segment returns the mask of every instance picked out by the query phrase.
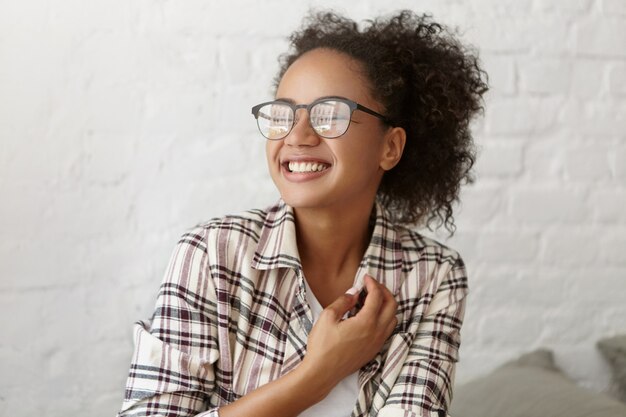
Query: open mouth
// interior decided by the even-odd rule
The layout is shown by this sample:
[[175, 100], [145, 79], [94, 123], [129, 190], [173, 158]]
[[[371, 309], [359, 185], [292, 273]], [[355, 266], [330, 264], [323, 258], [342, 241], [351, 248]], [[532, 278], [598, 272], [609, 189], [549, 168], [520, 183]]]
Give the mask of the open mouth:
[[319, 162], [296, 162], [290, 161], [292, 162], [286, 162], [282, 165], [290, 172], [297, 173], [303, 173], [320, 172], [325, 170], [329, 168], [330, 164]]

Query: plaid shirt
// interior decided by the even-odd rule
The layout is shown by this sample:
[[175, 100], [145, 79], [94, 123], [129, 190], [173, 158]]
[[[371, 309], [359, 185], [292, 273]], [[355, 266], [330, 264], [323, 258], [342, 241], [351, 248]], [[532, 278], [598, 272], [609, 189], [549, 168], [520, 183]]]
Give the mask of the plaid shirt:
[[[305, 284], [297, 248], [293, 209], [281, 200], [265, 210], [252, 210], [198, 224], [182, 235], [170, 259], [151, 320], [136, 321], [134, 328], [135, 346], [122, 408], [117, 416], [185, 416], [218, 417], [220, 408], [262, 385], [278, 378], [296, 368], [306, 353], [307, 336], [312, 326], [313, 317], [305, 296]], [[365, 274], [369, 274], [390, 289], [398, 303], [398, 325], [379, 353], [358, 371], [359, 391], [351, 416], [407, 417], [446, 416], [451, 398], [468, 286], [464, 264], [457, 252], [402, 226], [392, 224], [382, 205], [376, 201], [373, 235], [355, 277], [355, 286], [362, 287]]]

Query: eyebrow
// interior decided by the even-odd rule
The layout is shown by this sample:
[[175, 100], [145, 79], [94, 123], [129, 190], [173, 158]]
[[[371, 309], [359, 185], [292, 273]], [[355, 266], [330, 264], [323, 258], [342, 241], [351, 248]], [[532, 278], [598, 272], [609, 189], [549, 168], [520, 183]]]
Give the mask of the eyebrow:
[[[336, 98], [348, 99], [345, 97], [334, 95], [328, 95], [330, 96], [325, 96], [319, 97], [313, 100], [314, 101], [325, 99]], [[295, 100], [294, 100], [290, 98], [283, 98], [282, 97], [274, 99], [277, 101], [282, 101], [287, 102], [292, 104], [296, 104]]]

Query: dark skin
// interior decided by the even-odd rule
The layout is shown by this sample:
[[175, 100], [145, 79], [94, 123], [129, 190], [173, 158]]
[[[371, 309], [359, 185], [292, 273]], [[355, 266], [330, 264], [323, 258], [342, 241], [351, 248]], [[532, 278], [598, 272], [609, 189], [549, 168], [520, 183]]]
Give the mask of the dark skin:
[[[353, 284], [358, 267], [368, 245], [370, 232], [368, 223], [382, 175], [399, 161], [406, 138], [404, 129], [385, 126], [378, 119], [357, 111], [347, 132], [340, 140], [326, 140], [318, 136], [310, 125], [305, 109], [300, 109], [299, 119], [287, 137], [280, 141], [268, 141], [266, 151], [271, 175], [285, 202], [294, 208], [298, 247], [304, 274], [316, 297], [325, 308], [308, 336], [306, 354], [302, 362], [292, 371], [280, 378], [264, 385], [220, 409], [220, 417], [240, 417], [253, 415], [258, 417], [295, 416], [323, 399], [343, 379], [358, 370], [376, 356], [396, 326], [397, 304], [389, 289], [371, 277], [365, 276], [364, 285], [368, 294], [362, 309], [353, 318], [341, 318], [357, 304], [359, 293], [346, 294]], [[358, 68], [358, 63], [335, 51], [316, 49], [300, 57], [283, 76], [276, 97], [287, 97], [298, 103], [309, 103], [322, 95], [342, 95], [379, 112], [380, 106], [371, 96]], [[280, 167], [284, 155], [305, 155], [331, 162], [331, 166], [326, 174], [315, 180], [295, 184], [286, 179]]]
[[[362, 230], [362, 235], [357, 238], [361, 244], [350, 247], [337, 264], [327, 263], [320, 263], [318, 259], [333, 259], [334, 252], [340, 247], [341, 234], [346, 232], [337, 229], [336, 222], [332, 221], [325, 224], [321, 221], [315, 221], [315, 227], [305, 227], [301, 225], [297, 230], [314, 230], [311, 237], [303, 233], [298, 233], [298, 249], [303, 270], [310, 287], [317, 299], [324, 308], [329, 305], [350, 288], [354, 281], [354, 277], [368, 245], [370, 232], [367, 227]], [[351, 224], [342, 224], [345, 228], [356, 227]], [[296, 216], [296, 225], [304, 223]], [[332, 241], [332, 246], [327, 244]]]

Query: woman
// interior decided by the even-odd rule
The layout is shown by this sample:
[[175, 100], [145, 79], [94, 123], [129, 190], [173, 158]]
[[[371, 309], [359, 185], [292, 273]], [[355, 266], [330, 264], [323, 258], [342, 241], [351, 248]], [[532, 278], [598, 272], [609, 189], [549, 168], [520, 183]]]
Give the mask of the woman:
[[469, 179], [474, 157], [469, 121], [479, 109], [482, 95], [487, 89], [477, 59], [428, 17], [404, 11], [391, 18], [373, 21], [361, 32], [355, 23], [330, 12], [312, 15], [303, 28], [291, 36], [293, 50], [283, 58], [274, 98], [251, 109], [266, 140], [267, 167], [282, 198], [274, 206], [201, 223], [182, 236], [171, 258], [151, 322], [136, 323], [135, 350], [121, 416], [148, 415], [189, 416], [445, 416], [450, 403], [468, 287], [464, 265], [458, 253], [401, 225], [438, 222], [454, 232], [452, 203], [457, 200], [461, 182]]

